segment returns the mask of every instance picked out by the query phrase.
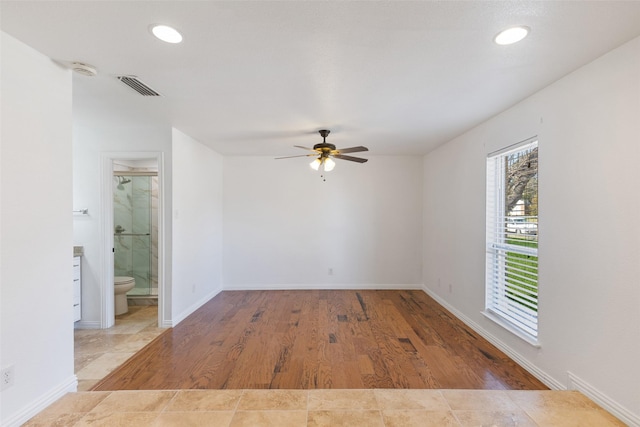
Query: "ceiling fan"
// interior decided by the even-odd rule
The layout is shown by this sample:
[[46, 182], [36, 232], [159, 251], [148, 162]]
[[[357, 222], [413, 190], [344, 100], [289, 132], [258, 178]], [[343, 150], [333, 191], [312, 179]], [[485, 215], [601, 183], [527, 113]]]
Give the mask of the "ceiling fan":
[[368, 161], [368, 159], [344, 155], [344, 153], [348, 153], [368, 151], [368, 148], [363, 146], [352, 147], [343, 149], [336, 149], [335, 145], [326, 142], [326, 138], [330, 131], [322, 129], [324, 130], [318, 130], [323, 139], [323, 142], [315, 145], [311, 148], [304, 147], [296, 145], [295, 147], [315, 152], [311, 154], [293, 156], [281, 157], [275, 159], [282, 159], [300, 157], [313, 157], [317, 156], [317, 158], [310, 163], [311, 168], [318, 171], [322, 166], [325, 172], [333, 170], [335, 163], [332, 158], [351, 161], [360, 163], [364, 163]]

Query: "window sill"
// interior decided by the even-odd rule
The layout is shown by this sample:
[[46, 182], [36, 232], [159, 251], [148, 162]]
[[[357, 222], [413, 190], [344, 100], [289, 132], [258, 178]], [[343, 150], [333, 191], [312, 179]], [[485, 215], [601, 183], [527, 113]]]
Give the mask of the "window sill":
[[481, 312], [485, 317], [507, 330], [519, 338], [536, 348], [541, 348], [539, 341], [535, 338], [521, 331], [510, 324], [504, 320], [500, 317], [486, 310]]

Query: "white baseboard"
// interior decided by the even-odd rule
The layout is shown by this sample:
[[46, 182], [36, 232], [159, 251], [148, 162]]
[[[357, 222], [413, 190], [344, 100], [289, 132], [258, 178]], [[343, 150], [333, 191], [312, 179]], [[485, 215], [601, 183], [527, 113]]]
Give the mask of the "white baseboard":
[[421, 289], [464, 323], [480, 335], [507, 355], [526, 370], [550, 388], [554, 390], [566, 390], [564, 384], [554, 378], [539, 368], [503, 342], [483, 328], [477, 323], [452, 306], [438, 295], [425, 286]]
[[619, 404], [614, 400], [602, 393], [594, 387], [571, 372], [567, 372], [568, 376], [568, 388], [571, 390], [577, 390], [589, 398], [622, 421], [630, 426], [636, 427], [640, 427], [640, 417]]
[[2, 420], [2, 427], [17, 427], [23, 424], [60, 398], [70, 392], [76, 392], [78, 381], [76, 375], [72, 375], [60, 384], [34, 400], [25, 407], [5, 420]]
[[191, 314], [214, 297], [223, 290], [222, 287], [219, 287], [214, 290], [190, 306], [177, 316], [172, 318], [170, 322], [164, 322], [169, 324], [167, 325], [163, 325], [163, 327], [174, 327]]
[[74, 323], [74, 328], [77, 329], [101, 329], [101, 325], [100, 321], [83, 321], [81, 320]]
[[223, 290], [227, 291], [244, 290], [406, 290], [422, 290], [422, 284], [263, 284], [259, 285], [251, 284], [236, 284], [234, 285], [224, 285]]

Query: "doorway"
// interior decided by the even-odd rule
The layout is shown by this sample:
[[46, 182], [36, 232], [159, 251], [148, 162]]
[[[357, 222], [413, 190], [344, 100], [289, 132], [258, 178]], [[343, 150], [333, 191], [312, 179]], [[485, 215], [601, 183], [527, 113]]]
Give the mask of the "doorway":
[[[136, 297], [157, 300], [158, 312], [157, 319], [159, 327], [165, 327], [170, 321], [165, 299], [164, 223], [164, 175], [163, 152], [114, 152], [102, 154], [101, 228], [102, 274], [101, 328], [105, 329], [113, 326], [115, 322], [114, 299], [114, 277], [120, 275], [130, 276], [136, 278], [136, 289], [129, 293], [133, 301]], [[116, 196], [120, 197], [123, 203], [120, 207], [126, 214], [117, 214]], [[137, 213], [130, 213], [134, 206]], [[157, 196], [149, 197], [153, 191]]]

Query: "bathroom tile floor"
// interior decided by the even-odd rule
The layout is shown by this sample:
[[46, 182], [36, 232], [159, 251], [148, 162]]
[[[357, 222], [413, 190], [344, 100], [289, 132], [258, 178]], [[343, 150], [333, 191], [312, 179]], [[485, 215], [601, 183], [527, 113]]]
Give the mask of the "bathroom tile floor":
[[435, 426], [553, 426], [608, 427], [625, 425], [578, 392], [570, 391], [435, 390], [376, 389], [361, 390], [318, 389], [314, 390], [175, 390], [88, 392], [69, 393], [29, 421], [24, 426], [223, 426], [227, 427], [250, 426], [382, 426], [422, 427]]
[[75, 372], [78, 378], [78, 391], [88, 391], [99, 381], [160, 334], [167, 329], [157, 328], [157, 306], [149, 305], [139, 306], [130, 304], [128, 313], [116, 317], [114, 327], [107, 329], [75, 329], [74, 334], [75, 347], [74, 352]]

